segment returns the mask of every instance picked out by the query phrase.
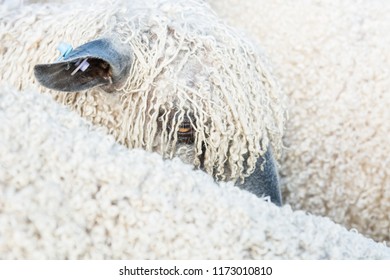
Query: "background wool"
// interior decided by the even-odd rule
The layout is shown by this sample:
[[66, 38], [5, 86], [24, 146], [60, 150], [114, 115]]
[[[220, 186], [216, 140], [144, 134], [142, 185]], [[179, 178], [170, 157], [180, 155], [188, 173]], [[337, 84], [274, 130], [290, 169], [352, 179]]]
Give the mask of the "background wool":
[[356, 1], [352, 0], [332, 1], [285, 1], [251, 0], [247, 1], [231, 0], [209, 0], [216, 11], [232, 25], [240, 27], [256, 38], [268, 54], [274, 64], [275, 72], [289, 99], [289, 120], [284, 140], [287, 147], [281, 165], [285, 201], [295, 209], [302, 209], [315, 214], [329, 217], [333, 220], [350, 228], [355, 228], [366, 235], [374, 238], [379, 241], [390, 240], [390, 138], [390, 54], [389, 50], [390, 40], [390, 1]]
[[23, 92], [3, 84], [0, 89], [0, 200], [0, 259], [9, 259], [263, 259], [390, 259], [390, 249], [353, 231], [349, 231], [325, 218], [308, 215], [301, 211], [292, 211], [290, 206], [278, 207], [227, 183], [215, 184], [211, 176], [177, 160], [163, 160], [161, 156], [138, 149], [129, 150], [115, 142], [105, 129], [92, 126], [73, 112], [33, 89]]

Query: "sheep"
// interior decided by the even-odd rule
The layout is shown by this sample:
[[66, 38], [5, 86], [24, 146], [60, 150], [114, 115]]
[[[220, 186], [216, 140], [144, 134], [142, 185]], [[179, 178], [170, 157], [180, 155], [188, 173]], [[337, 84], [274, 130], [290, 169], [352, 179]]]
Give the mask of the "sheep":
[[380, 241], [390, 241], [390, 170], [389, 166], [390, 100], [389, 96], [390, 80], [389, 72], [390, 58], [389, 48], [390, 4], [385, 1], [298, 1], [292, 5], [282, 1], [252, 0], [244, 2], [233, 0], [214, 0], [209, 2], [219, 15], [233, 25], [246, 30], [259, 41], [273, 62], [275, 73], [289, 99], [289, 119], [284, 139], [286, 149], [281, 161], [281, 178], [284, 200], [294, 208], [304, 210], [317, 215], [325, 216], [349, 228], [354, 228], [365, 235]]
[[34, 88], [20, 90], [10, 86], [0, 85], [0, 259], [335, 259], [390, 259], [390, 249], [353, 231], [349, 231], [326, 218], [310, 215], [300, 211], [293, 211], [289, 205], [279, 207], [238, 188], [234, 188], [231, 183], [216, 183], [210, 175], [183, 164], [179, 159], [163, 160], [160, 155], [139, 149], [129, 149], [117, 143], [104, 127], [93, 126], [75, 113]]
[[[168, 159], [177, 157], [212, 175], [218, 181], [234, 181], [239, 186], [259, 196], [267, 196], [278, 205], [282, 203], [276, 160], [281, 155], [283, 130], [286, 116], [283, 94], [269, 69], [268, 63], [255, 45], [220, 20], [204, 1], [178, 1], [160, 0], [145, 1], [115, 1], [109, 6], [104, 2], [98, 2], [92, 7], [77, 3], [69, 13], [62, 6], [54, 7], [41, 4], [40, 8], [26, 8], [34, 14], [22, 19], [18, 15], [6, 16], [1, 34], [9, 43], [5, 46], [4, 63], [13, 59], [22, 51], [21, 57], [15, 61], [16, 65], [24, 64], [28, 76], [12, 78], [19, 71], [11, 66], [3, 74], [3, 78], [14, 81], [22, 90], [26, 85], [35, 84], [32, 71], [39, 82], [50, 91], [41, 87], [42, 92], [48, 92], [60, 102], [67, 105], [97, 125], [106, 126], [118, 142], [130, 148], [139, 148], [159, 153]], [[55, 60], [56, 51], [54, 45], [64, 40], [77, 47], [59, 61]], [[25, 31], [19, 21], [31, 21], [31, 32]], [[76, 69], [80, 64], [88, 63], [85, 71]], [[19, 44], [24, 44], [19, 50], [10, 47]], [[23, 32], [22, 38], [13, 36]], [[51, 9], [49, 13], [43, 9]]]
[[[77, 25], [61, 26], [62, 22], [82, 22], [88, 20], [73, 12], [84, 5], [70, 2], [65, 6], [41, 5], [26, 6], [21, 10], [0, 15], [1, 60], [0, 105], [0, 201], [2, 212], [0, 216], [0, 258], [53, 258], [57, 259], [92, 258], [185, 258], [230, 258], [389, 258], [388, 248], [363, 237], [354, 230], [350, 232], [325, 218], [308, 215], [300, 211], [292, 211], [289, 205], [278, 208], [227, 184], [221, 183], [217, 185], [206, 174], [194, 171], [177, 161], [162, 161], [159, 156], [136, 149], [127, 150], [115, 143], [104, 130], [95, 134], [96, 126], [91, 127], [69, 112], [38, 92], [54, 95], [62, 103], [72, 103], [73, 96], [60, 94], [40, 87], [36, 91], [32, 66], [41, 60], [53, 61], [57, 58], [53, 51], [58, 43], [57, 36], [78, 46], [98, 35], [94, 28], [84, 30], [83, 36], [77, 36]], [[112, 120], [93, 114], [95, 108], [90, 106], [76, 112], [98, 123], [98, 118], [107, 123], [114, 123], [115, 115], [111, 115]], [[275, 53], [285, 54], [278, 47], [279, 39], [273, 49], [267, 48], [271, 53], [274, 61], [280, 61]], [[93, 90], [93, 94], [83, 96], [91, 103], [101, 93]], [[102, 17], [93, 19], [93, 25], [103, 28]], [[45, 34], [49, 26], [56, 27], [56, 34]], [[15, 87], [10, 89], [1, 85], [6, 80]], [[268, 13], [258, 14], [265, 18], [273, 9], [265, 9]], [[260, 28], [277, 26], [266, 22]], [[40, 59], [32, 56], [39, 51]], [[108, 103], [112, 96], [105, 95]], [[294, 70], [287, 67], [286, 72]]]

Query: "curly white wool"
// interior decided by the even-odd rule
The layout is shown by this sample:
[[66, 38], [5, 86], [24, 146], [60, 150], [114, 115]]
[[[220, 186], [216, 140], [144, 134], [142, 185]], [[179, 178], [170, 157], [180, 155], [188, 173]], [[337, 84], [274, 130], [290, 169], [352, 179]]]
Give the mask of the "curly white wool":
[[[64, 39], [77, 45], [101, 36], [116, 36], [134, 52], [133, 67], [126, 84], [114, 94], [108, 94], [96, 89], [74, 94], [51, 93], [61, 102], [69, 106], [96, 124], [106, 126], [119, 142], [131, 148], [143, 148], [149, 151], [156, 151], [171, 159], [176, 153], [177, 131], [184, 116], [191, 114], [195, 129], [194, 158], [192, 164], [200, 166], [199, 156], [205, 151], [204, 169], [218, 179], [231, 180], [242, 179], [253, 171], [257, 160], [271, 145], [276, 155], [280, 156], [285, 118], [284, 101], [280, 90], [257, 47], [220, 21], [204, 1], [161, 1], [138, 1], [115, 1], [108, 6], [104, 2], [98, 3], [91, 8], [76, 5], [69, 12], [43, 4], [40, 9], [25, 8], [32, 14], [20, 20], [15, 16], [7, 18], [7, 29], [0, 30], [1, 38], [22, 32], [21, 36], [15, 36], [4, 54], [3, 66], [16, 58], [15, 64], [3, 74], [3, 78], [14, 81], [21, 89], [32, 82], [31, 68], [34, 64], [54, 61], [55, 44]], [[25, 65], [28, 73], [21, 73], [20, 65]], [[18, 43], [24, 44], [16, 50], [10, 49]], [[29, 29], [24, 27], [24, 21], [29, 21]], [[51, 13], [45, 13], [44, 6]]]
[[30, 89], [23, 92], [0, 84], [0, 259], [381, 259], [390, 258], [390, 249], [355, 232], [351, 232], [325, 218], [308, 215], [301, 211], [293, 212], [289, 206], [278, 207], [232, 185], [224, 183], [217, 185], [212, 177], [176, 160], [163, 160], [159, 155], [138, 149], [129, 150], [114, 142], [114, 138], [107, 135], [105, 129], [90, 125], [77, 115], [37, 91]]
[[318, 215], [326, 216], [350, 228], [356, 228], [362, 233], [379, 241], [390, 241], [390, 143], [389, 139], [390, 131], [390, 51], [390, 1], [355, 1], [351, 0], [333, 1], [320, 0], [312, 1], [257, 0], [240, 1], [236, 0], [211, 0], [211, 4], [221, 17], [227, 17], [231, 23], [247, 30], [260, 41], [275, 64], [275, 72], [289, 98], [289, 119], [284, 140], [287, 148], [282, 159], [281, 170], [285, 202], [290, 204], [294, 209], [303, 209]]

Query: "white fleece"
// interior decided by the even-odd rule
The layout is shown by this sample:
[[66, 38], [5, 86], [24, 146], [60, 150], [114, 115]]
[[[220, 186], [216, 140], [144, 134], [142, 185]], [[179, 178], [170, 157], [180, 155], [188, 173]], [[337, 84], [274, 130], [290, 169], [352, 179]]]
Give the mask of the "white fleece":
[[289, 100], [288, 110], [290, 118], [284, 140], [287, 149], [280, 163], [283, 183], [284, 200], [294, 209], [300, 209], [317, 215], [326, 216], [348, 228], [355, 228], [360, 232], [379, 241], [390, 241], [390, 82], [390, 1], [320, 0], [309, 1], [305, 0], [290, 1], [280, 0], [209, 0], [212, 7], [230, 24], [241, 28], [257, 39], [273, 63], [276, 75], [283, 86]]
[[349, 231], [326, 218], [309, 215], [301, 211], [292, 211], [289, 205], [280, 208], [230, 184], [216, 184], [210, 176], [176, 160], [164, 160], [158, 155], [135, 149], [129, 150], [118, 144], [103, 129], [94, 127], [66, 108], [32, 88], [23, 92], [2, 84], [0, 93], [0, 259], [241, 259], [375, 259], [390, 258], [390, 249], [353, 231]]
[[[216, 185], [209, 176], [177, 161], [164, 161], [157, 155], [138, 150], [127, 150], [117, 144], [100, 129], [94, 128], [50, 99], [38, 94], [42, 89], [30, 89], [22, 95], [18, 89], [0, 86], [0, 258], [232, 258], [390, 258], [389, 248], [323, 218], [292, 210], [299, 209], [326, 216], [377, 240], [389, 240], [389, 145], [389, 94], [389, 55], [386, 51], [389, 45], [389, 4], [383, 1], [301, 1], [297, 4], [283, 1], [250, 0], [237, 2], [233, 0], [209, 0], [216, 10], [235, 25], [243, 27], [256, 37], [270, 56], [276, 72], [290, 98], [290, 121], [285, 141], [289, 148], [281, 164], [287, 206], [278, 208], [228, 184]], [[14, 47], [17, 54], [1, 68], [2, 81], [18, 82], [18, 71], [7, 71], [20, 68], [25, 78], [16, 88], [31, 88], [31, 65], [26, 63], [36, 40], [46, 39], [45, 56], [53, 55], [52, 50], [58, 42], [47, 40], [45, 33], [30, 27], [27, 10], [20, 11], [18, 5], [3, 0], [0, 6], [0, 12], [19, 17], [18, 23], [26, 31], [18, 37], [7, 36], [0, 44], [0, 55]], [[59, 8], [53, 5], [39, 11], [38, 20]], [[64, 28], [57, 31], [69, 41], [73, 31]], [[30, 38], [30, 44], [23, 44], [23, 36]], [[93, 36], [93, 30], [87, 30], [84, 36]], [[12, 44], [17, 38], [22, 43]]]
[[[59, 54], [56, 48], [61, 41], [69, 42], [75, 47], [101, 37], [107, 37], [121, 43], [120, 49], [131, 55], [131, 69], [123, 85], [115, 87], [114, 95], [95, 88], [71, 94], [55, 92], [42, 87], [41, 91], [50, 93], [60, 102], [69, 106], [96, 125], [107, 127], [110, 134], [114, 135], [118, 142], [132, 148], [138, 148], [161, 153], [167, 158], [185, 153], [185, 160], [203, 168], [208, 173], [221, 180], [242, 180], [252, 173], [259, 158], [271, 147], [277, 159], [281, 154], [285, 117], [285, 108], [281, 91], [258, 47], [221, 21], [203, 0], [132, 0], [117, 0], [110, 4], [105, 1], [98, 1], [91, 6], [86, 2], [59, 4], [44, 3], [27, 5], [17, 10], [0, 13], [4, 23], [0, 27], [0, 40], [4, 41], [0, 54], [3, 58], [0, 65], [3, 70], [0, 77], [11, 82], [16, 87], [21, 89], [38, 82], [33, 73], [34, 65], [54, 62]], [[189, 149], [179, 143], [176, 133], [186, 114], [190, 114], [193, 125], [194, 142]], [[179, 147], [186, 152], [179, 152]], [[201, 164], [201, 153], [204, 157]]]

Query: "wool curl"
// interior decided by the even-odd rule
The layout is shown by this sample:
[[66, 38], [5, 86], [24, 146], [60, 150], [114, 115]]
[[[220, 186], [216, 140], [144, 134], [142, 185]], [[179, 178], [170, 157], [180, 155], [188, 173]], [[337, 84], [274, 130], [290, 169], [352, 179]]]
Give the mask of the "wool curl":
[[261, 44], [273, 61], [274, 71], [289, 100], [289, 120], [283, 141], [287, 147], [284, 151], [280, 171], [284, 201], [295, 209], [301, 209], [317, 215], [326, 216], [348, 228], [353, 228], [378, 241], [390, 242], [390, 111], [390, 51], [390, 1], [360, 1], [348, 0], [338, 1], [316, 0], [311, 1], [257, 0], [211, 0], [212, 7], [232, 25], [248, 30]]
[[[124, 9], [117, 14], [112, 34], [118, 34], [122, 43], [127, 44], [134, 54], [132, 70], [126, 83], [119, 91], [124, 111], [122, 129], [118, 140], [131, 148], [142, 147], [149, 151], [158, 151], [171, 159], [175, 154], [177, 143], [177, 131], [184, 118], [190, 119], [195, 131], [195, 156], [193, 165], [200, 166], [199, 158], [205, 150], [204, 170], [220, 179], [235, 179], [248, 175], [253, 172], [257, 159], [266, 152], [267, 147], [271, 144], [276, 154], [280, 154], [281, 140], [285, 115], [282, 103], [280, 90], [252, 44], [245, 41], [234, 31], [221, 22], [205, 3], [197, 1], [178, 1], [174, 4], [170, 1], [160, 1], [146, 10]], [[229, 178], [224, 175], [229, 173]]]
[[[129, 3], [122, 1], [113, 1], [109, 6], [100, 3], [92, 9], [79, 10], [87, 20], [78, 22], [78, 35], [84, 27], [88, 27], [87, 36], [75, 36], [78, 43], [83, 43], [80, 38], [103, 37], [118, 39], [133, 52], [133, 61], [127, 82], [113, 94], [108, 94], [97, 88], [74, 94], [52, 93], [57, 100], [71, 107], [97, 124], [107, 126], [118, 141], [130, 148], [142, 148], [148, 151], [158, 152], [166, 158], [173, 158], [180, 147], [176, 133], [184, 119], [189, 119], [194, 130], [193, 163], [198, 168], [201, 164], [200, 156], [204, 154], [202, 168], [208, 173], [221, 180], [242, 180], [253, 172], [258, 158], [263, 156], [270, 145], [278, 159], [281, 153], [283, 130], [286, 116], [283, 97], [279, 86], [268, 69], [270, 68], [259, 49], [243, 36], [220, 20], [205, 1], [151, 1], [145, 4], [140, 1]], [[91, 23], [96, 21], [96, 28]]]
[[196, 171], [179, 160], [162, 160], [161, 156], [138, 149], [129, 150], [115, 142], [113, 138], [105, 133], [105, 129], [90, 125], [74, 113], [33, 89], [20, 91], [12, 87], [0, 85], [0, 237], [0, 259], [149, 259], [257, 259], [390, 259], [390, 249], [384, 245], [364, 237], [355, 231], [349, 231], [326, 218], [307, 214], [302, 211], [293, 211], [289, 205], [279, 207], [247, 192], [233, 186], [231, 182], [214, 182], [213, 178], [204, 172]]

